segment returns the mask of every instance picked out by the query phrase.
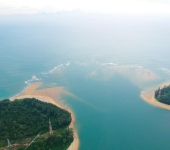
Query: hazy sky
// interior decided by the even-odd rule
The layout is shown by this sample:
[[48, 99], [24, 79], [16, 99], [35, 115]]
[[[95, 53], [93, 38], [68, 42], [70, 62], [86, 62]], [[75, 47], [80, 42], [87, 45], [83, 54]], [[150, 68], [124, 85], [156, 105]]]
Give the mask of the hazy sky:
[[108, 13], [166, 13], [170, 14], [170, 0], [0, 0], [0, 14], [17, 14], [34, 13], [49, 12], [66, 11], [70, 11], [75, 9], [79, 9], [83, 11], [97, 12]]

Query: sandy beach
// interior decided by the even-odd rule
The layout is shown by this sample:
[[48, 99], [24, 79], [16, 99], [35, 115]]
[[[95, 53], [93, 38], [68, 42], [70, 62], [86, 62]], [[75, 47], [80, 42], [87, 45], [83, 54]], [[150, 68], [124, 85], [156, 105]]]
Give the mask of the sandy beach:
[[63, 87], [60, 87], [48, 88], [40, 90], [35, 90], [43, 83], [39, 82], [38, 82], [31, 85], [27, 88], [26, 88], [22, 94], [15, 96], [17, 97], [13, 97], [9, 100], [19, 99], [28, 98], [35, 98], [42, 101], [46, 102], [51, 103], [61, 108], [65, 109], [69, 112], [71, 113], [72, 121], [69, 127], [73, 129], [74, 136], [74, 140], [67, 150], [78, 150], [79, 146], [79, 141], [77, 132], [75, 128], [74, 127], [75, 117], [73, 111], [65, 106], [65, 105], [61, 103], [60, 98], [60, 94], [64, 91]]
[[[146, 92], [148, 91], [142, 91], [140, 95], [143, 100], [152, 105], [157, 107], [165, 109], [170, 110], [170, 105], [168, 105], [161, 103], [155, 99], [154, 94], [155, 94], [154, 91], [151, 93]], [[158, 89], [158, 87], [162, 88], [165, 86], [166, 86], [170, 85], [170, 82], [165, 82], [167, 83], [164, 83], [158, 86], [156, 89], [155, 87], [155, 90]]]

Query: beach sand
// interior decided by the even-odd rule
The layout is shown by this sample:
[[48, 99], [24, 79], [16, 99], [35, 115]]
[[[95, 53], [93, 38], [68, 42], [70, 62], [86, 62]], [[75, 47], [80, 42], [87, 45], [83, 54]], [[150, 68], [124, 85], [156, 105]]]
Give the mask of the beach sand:
[[70, 125], [69, 124], [69, 128], [72, 128], [74, 132], [73, 131], [74, 136], [74, 140], [71, 144], [67, 150], [78, 150], [79, 146], [79, 141], [77, 132], [74, 127], [75, 117], [73, 111], [65, 106], [60, 100], [60, 94], [65, 91], [64, 90], [63, 87], [48, 88], [40, 90], [36, 90], [42, 83], [40, 82], [38, 82], [31, 85], [27, 88], [25, 89], [23, 93], [14, 97], [13, 97], [10, 99], [11, 101], [15, 99], [31, 98], [35, 98], [42, 101], [46, 102], [51, 103], [63, 109], [65, 109], [69, 112], [71, 113], [72, 121]]
[[[151, 93], [146, 92], [148, 91], [142, 91], [140, 95], [143, 100], [152, 105], [157, 107], [165, 109], [170, 110], [170, 105], [165, 104], [161, 103], [155, 99], [154, 95], [155, 95], [154, 91]], [[158, 87], [163, 88], [165, 86], [166, 86], [170, 85], [170, 82], [165, 82], [167, 83], [164, 83], [160, 85], [154, 90], [158, 89]]]

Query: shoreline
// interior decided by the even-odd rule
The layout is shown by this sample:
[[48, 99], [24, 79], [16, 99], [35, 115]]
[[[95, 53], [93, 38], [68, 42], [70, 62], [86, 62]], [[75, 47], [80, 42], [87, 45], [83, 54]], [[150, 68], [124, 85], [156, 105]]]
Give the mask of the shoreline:
[[[165, 104], [160, 102], [155, 99], [154, 95], [155, 95], [154, 91], [153, 91], [149, 93], [146, 91], [142, 91], [140, 95], [141, 98], [146, 102], [156, 107], [162, 108], [163, 109], [170, 110], [170, 105]], [[166, 82], [166, 83], [161, 84], [155, 88], [155, 90], [158, 89], [159, 86], [161, 89], [165, 86], [166, 86], [170, 85], [170, 82]]]
[[41, 101], [42, 101], [46, 102], [51, 103], [61, 108], [66, 110], [71, 113], [71, 116], [72, 120], [69, 126], [69, 128], [71, 128], [73, 129], [73, 133], [74, 139], [70, 146], [69, 146], [67, 150], [78, 150], [79, 148], [79, 142], [78, 135], [77, 131], [76, 131], [74, 126], [75, 118], [73, 111], [70, 109], [65, 107], [65, 105], [61, 103], [60, 98], [60, 94], [64, 91], [62, 87], [48, 88], [40, 90], [35, 90], [43, 83], [39, 82], [37, 82], [28, 86], [22, 93], [11, 98], [10, 99], [12, 102], [15, 99], [31, 98], [35, 98]]

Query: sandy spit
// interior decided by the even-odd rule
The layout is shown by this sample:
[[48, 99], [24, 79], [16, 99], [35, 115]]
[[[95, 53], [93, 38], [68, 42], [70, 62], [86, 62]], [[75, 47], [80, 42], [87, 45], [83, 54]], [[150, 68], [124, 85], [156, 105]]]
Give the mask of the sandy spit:
[[73, 129], [74, 133], [74, 139], [73, 141], [67, 150], [78, 150], [79, 148], [79, 141], [77, 132], [74, 126], [75, 118], [73, 111], [67, 107], [63, 104], [61, 103], [60, 98], [60, 94], [65, 91], [64, 90], [63, 87], [48, 88], [40, 90], [35, 90], [42, 84], [41, 82], [37, 82], [37, 83], [32, 84], [27, 88], [25, 90], [22, 94], [16, 96], [9, 99], [12, 101], [15, 99], [31, 98], [35, 98], [42, 101], [46, 102], [51, 103], [63, 109], [65, 109], [69, 112], [71, 113], [72, 121], [69, 127]]
[[[140, 95], [143, 100], [152, 105], [157, 107], [165, 109], [170, 110], [170, 105], [164, 104], [160, 102], [155, 99], [154, 94], [155, 94], [154, 91], [150, 93], [149, 93], [146, 91], [142, 91]], [[158, 86], [156, 89], [155, 87], [155, 90], [158, 89], [158, 87], [162, 88], [165, 86], [166, 86], [170, 85], [170, 82], [165, 82], [167, 83], [164, 83]]]

